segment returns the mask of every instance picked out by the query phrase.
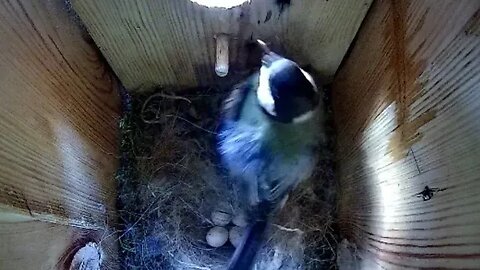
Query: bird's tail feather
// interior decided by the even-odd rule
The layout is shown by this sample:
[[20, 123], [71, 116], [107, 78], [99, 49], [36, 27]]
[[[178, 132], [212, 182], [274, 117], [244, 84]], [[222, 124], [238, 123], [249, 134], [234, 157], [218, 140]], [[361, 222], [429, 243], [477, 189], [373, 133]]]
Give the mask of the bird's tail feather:
[[245, 232], [240, 245], [236, 249], [227, 269], [230, 270], [249, 270], [251, 269], [258, 251], [261, 247], [263, 242], [263, 236], [267, 226], [267, 220], [258, 220], [247, 228]]

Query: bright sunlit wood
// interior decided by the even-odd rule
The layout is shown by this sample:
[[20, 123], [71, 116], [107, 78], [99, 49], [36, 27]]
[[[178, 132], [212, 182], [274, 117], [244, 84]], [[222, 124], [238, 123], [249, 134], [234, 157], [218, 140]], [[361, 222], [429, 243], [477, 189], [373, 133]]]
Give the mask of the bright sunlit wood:
[[250, 2], [250, 0], [191, 0], [191, 1], [207, 7], [215, 7], [226, 8], [230, 8], [246, 3]]
[[[375, 262], [379, 269], [422, 268], [454, 268], [477, 269], [480, 264], [480, 202], [478, 198], [480, 185], [480, 1], [396, 1], [375, 1], [351, 54], [336, 78], [333, 89], [334, 113], [338, 130], [337, 152], [338, 176], [341, 188], [339, 195], [339, 217], [343, 235], [360, 247], [365, 257]], [[431, 199], [424, 201], [420, 193], [427, 187], [437, 190]]]
[[74, 225], [80, 227], [103, 227], [108, 212], [114, 211], [115, 193], [114, 170], [116, 166], [116, 123], [118, 119], [119, 103], [115, 82], [95, 49], [83, 38], [87, 36], [69, 17], [62, 0], [46, 1], [15, 0], [0, 2], [0, 99], [2, 103], [0, 109], [0, 220], [19, 220], [21, 215], [51, 222]]
[[[229, 9], [207, 8], [187, 0], [164, 0], [160, 1], [142, 0], [137, 1], [123, 0], [72, 0], [73, 6], [82, 19], [96, 43], [126, 88], [132, 91], [143, 91], [156, 86], [196, 87], [218, 83], [219, 79], [215, 72], [216, 46], [215, 35], [228, 34], [230, 38], [229, 50], [230, 66], [229, 76], [239, 76], [234, 72], [244, 72], [248, 63], [249, 48], [246, 44], [260, 38], [276, 49], [284, 48], [288, 56], [303, 64], [311, 64], [327, 82], [332, 79], [359, 27], [372, 1], [368, 0], [343, 0], [329, 1], [311, 0], [291, 1], [290, 5], [280, 5], [275, 1], [253, 0], [248, 4]], [[260, 63], [260, 59], [253, 59], [256, 63]]]

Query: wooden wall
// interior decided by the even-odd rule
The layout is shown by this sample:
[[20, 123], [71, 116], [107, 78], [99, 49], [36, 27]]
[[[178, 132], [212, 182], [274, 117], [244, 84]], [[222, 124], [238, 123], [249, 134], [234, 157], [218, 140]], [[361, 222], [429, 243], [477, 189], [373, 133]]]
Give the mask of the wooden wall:
[[370, 5], [373, 0], [337, 0], [333, 1], [309, 0], [293, 0], [290, 5], [279, 6], [276, 0], [252, 0], [250, 4], [230, 9], [209, 8], [193, 3], [189, 0], [72, 0], [73, 6], [84, 22], [93, 38], [124, 85], [127, 89], [140, 91], [155, 86], [165, 86], [190, 87], [221, 82], [214, 72], [215, 50], [215, 34], [226, 33], [231, 36], [230, 57], [234, 66], [228, 78], [242, 75], [251, 62], [260, 63], [260, 58], [254, 56], [249, 60], [249, 51], [245, 44], [258, 38], [263, 39], [272, 44], [274, 48], [286, 52], [288, 56], [304, 64], [311, 64], [327, 82], [334, 75]]
[[5, 270], [70, 270], [70, 263], [77, 251], [88, 243], [92, 242], [101, 243], [101, 247], [103, 258], [102, 269], [108, 270], [113, 269], [119, 269], [116, 260], [117, 253], [112, 244], [113, 239], [109, 238], [105, 241], [101, 242], [108, 235], [108, 231], [98, 231], [81, 229], [69, 226], [37, 221], [27, 221], [29, 222], [0, 223], [0, 269]]
[[[406, 268], [435, 269], [479, 269], [480, 263], [480, 1], [466, 0], [462, 1], [432, 0], [419, 1], [385, 0], [374, 3], [359, 33], [358, 38], [347, 60], [336, 77], [333, 88], [334, 111], [338, 137], [337, 153], [339, 168], [338, 175], [341, 189], [339, 203], [340, 219], [343, 236], [355, 242], [369, 259], [373, 259], [379, 268], [388, 269]], [[441, 189], [427, 202], [416, 195], [426, 187]]]
[[117, 133], [116, 128], [119, 112], [119, 102], [114, 78], [81, 28], [69, 18], [68, 12], [62, 0], [47, 1], [9, 0], [0, 2], [0, 124], [0, 221], [11, 222], [32, 219], [72, 225], [84, 228], [103, 228], [108, 211], [114, 211], [115, 195], [114, 170], [116, 165]]
[[[62, 259], [73, 256], [79, 242], [87, 240], [99, 241], [115, 217], [115, 192], [114, 171], [116, 167], [117, 137], [116, 127], [119, 113], [119, 100], [117, 96], [115, 80], [85, 33], [69, 16], [63, 1], [0, 0], [0, 217], [0, 269], [63, 269]], [[116, 253], [109, 238], [102, 245], [110, 266], [115, 267], [113, 259]]]

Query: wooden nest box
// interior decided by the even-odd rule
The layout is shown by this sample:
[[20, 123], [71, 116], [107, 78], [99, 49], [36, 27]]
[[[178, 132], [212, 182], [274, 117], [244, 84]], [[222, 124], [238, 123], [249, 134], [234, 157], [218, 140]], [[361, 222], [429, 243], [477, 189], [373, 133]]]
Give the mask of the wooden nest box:
[[117, 129], [121, 113], [119, 89], [124, 88], [133, 93], [143, 92], [155, 87], [175, 87], [179, 89], [228, 83], [240, 79], [258, 64], [258, 56], [252, 44], [257, 38], [266, 41], [272, 49], [310, 68], [331, 88], [336, 133], [336, 178], [338, 182], [338, 224], [342, 237], [355, 244], [359, 260], [351, 264], [360, 269], [443, 268], [479, 269], [480, 265], [480, 58], [480, 1], [476, 0], [376, 0], [251, 0], [230, 8], [206, 7], [188, 0], [77, 0], [65, 1], [5, 0], [0, 2], [0, 203], [0, 269], [69, 269], [77, 252], [90, 243], [102, 244], [104, 265], [115, 270], [115, 230], [112, 225], [116, 219], [116, 194], [115, 171], [118, 165], [119, 133]]

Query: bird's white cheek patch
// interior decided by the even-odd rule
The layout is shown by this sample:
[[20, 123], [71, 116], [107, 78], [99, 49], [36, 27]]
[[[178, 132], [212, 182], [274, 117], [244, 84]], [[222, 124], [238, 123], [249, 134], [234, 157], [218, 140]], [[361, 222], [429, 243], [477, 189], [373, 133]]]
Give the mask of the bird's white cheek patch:
[[270, 72], [269, 71], [266, 67], [261, 67], [260, 70], [259, 81], [259, 85], [257, 91], [257, 98], [261, 106], [270, 114], [274, 116], [276, 116], [275, 109], [275, 104], [271, 91], [269, 83]]

